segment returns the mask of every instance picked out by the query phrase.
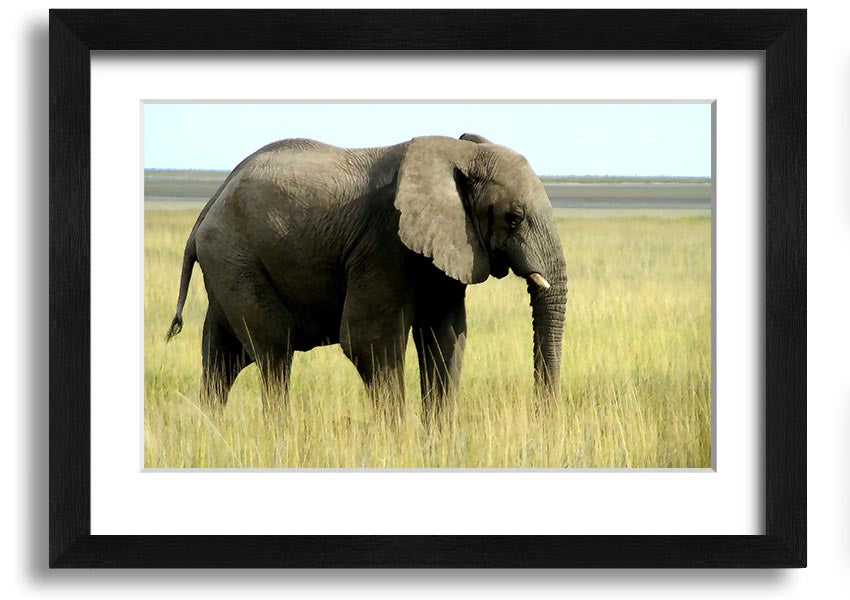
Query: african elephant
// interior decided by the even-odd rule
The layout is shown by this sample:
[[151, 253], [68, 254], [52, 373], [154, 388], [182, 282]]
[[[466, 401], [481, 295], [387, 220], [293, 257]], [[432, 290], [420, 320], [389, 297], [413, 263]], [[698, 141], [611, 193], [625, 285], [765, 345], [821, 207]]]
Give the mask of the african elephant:
[[432, 414], [457, 389], [466, 339], [465, 286], [513, 273], [527, 279], [532, 309], [535, 387], [545, 398], [557, 397], [567, 282], [564, 257], [547, 193], [523, 156], [476, 135], [465, 134], [460, 138], [422, 137], [384, 148], [344, 149], [305, 139], [290, 139], [268, 144], [245, 159], [232, 171], [201, 212], [186, 242], [176, 313], [166, 339], [182, 331], [182, 313], [194, 262], [200, 263], [209, 302], [203, 329], [202, 394], [214, 405], [223, 405], [238, 373], [253, 361], [258, 365], [265, 390], [274, 385], [285, 397], [294, 351], [307, 351], [317, 346], [340, 343], [377, 403], [386, 405], [384, 397], [403, 399], [403, 359], [411, 328], [419, 360], [423, 413]]

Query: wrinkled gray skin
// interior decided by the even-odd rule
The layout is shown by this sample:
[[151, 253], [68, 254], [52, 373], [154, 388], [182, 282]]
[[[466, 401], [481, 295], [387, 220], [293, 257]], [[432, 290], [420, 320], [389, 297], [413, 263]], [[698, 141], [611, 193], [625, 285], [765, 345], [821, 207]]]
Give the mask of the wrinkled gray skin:
[[465, 286], [508, 274], [508, 269], [527, 279], [532, 309], [536, 390], [545, 398], [557, 397], [567, 280], [561, 245], [545, 188], [522, 155], [467, 133], [459, 140], [443, 137], [423, 137], [385, 148], [343, 149], [304, 139], [283, 140], [263, 147], [238, 165], [203, 209], [187, 241], [176, 313], [167, 339], [182, 330], [182, 314], [194, 262], [200, 263], [209, 301], [203, 332], [203, 394], [212, 405], [223, 405], [239, 371], [256, 361], [266, 388], [285, 393], [294, 352], [339, 342], [379, 405], [403, 397], [403, 356], [411, 328], [418, 355], [425, 414], [431, 414], [457, 388], [466, 338]]

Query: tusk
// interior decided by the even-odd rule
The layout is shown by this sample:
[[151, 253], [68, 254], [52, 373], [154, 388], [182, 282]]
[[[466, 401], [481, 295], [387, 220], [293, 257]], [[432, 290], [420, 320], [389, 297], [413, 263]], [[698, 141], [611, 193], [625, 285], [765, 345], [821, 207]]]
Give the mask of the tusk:
[[538, 286], [543, 289], [548, 289], [551, 287], [549, 283], [543, 276], [536, 272], [529, 274], [528, 278], [532, 281]]

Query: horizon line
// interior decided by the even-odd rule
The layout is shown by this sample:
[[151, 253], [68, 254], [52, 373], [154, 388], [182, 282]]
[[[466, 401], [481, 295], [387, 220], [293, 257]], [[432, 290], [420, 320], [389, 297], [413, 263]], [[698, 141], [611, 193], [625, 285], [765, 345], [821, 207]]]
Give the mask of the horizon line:
[[[668, 178], [672, 179], [676, 178], [685, 179], [711, 179], [711, 175], [693, 175], [677, 174], [673, 175], [663, 174], [539, 174], [538, 178]], [[144, 171], [188, 171], [229, 173], [234, 169], [207, 168], [193, 167], [147, 167], [143, 167]]]

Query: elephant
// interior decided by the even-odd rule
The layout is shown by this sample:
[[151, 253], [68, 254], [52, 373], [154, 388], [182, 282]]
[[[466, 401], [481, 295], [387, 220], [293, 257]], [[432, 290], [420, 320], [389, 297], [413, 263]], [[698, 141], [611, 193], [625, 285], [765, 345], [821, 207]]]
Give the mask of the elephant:
[[526, 279], [532, 310], [534, 386], [538, 397], [557, 398], [567, 286], [565, 261], [549, 198], [527, 160], [516, 152], [472, 133], [460, 137], [424, 136], [387, 147], [346, 149], [307, 139], [287, 139], [263, 146], [237, 165], [202, 209], [185, 245], [176, 312], [166, 337], [168, 341], [183, 328], [182, 314], [195, 261], [200, 265], [209, 302], [202, 334], [202, 395], [211, 406], [223, 407], [236, 377], [248, 364], [257, 363], [264, 389], [275, 389], [285, 403], [294, 352], [337, 343], [355, 366], [375, 404], [396, 412], [403, 397], [404, 351], [411, 331], [418, 357], [423, 414], [438, 414], [446, 399], [457, 393], [467, 333], [465, 301], [466, 286], [513, 273]]

